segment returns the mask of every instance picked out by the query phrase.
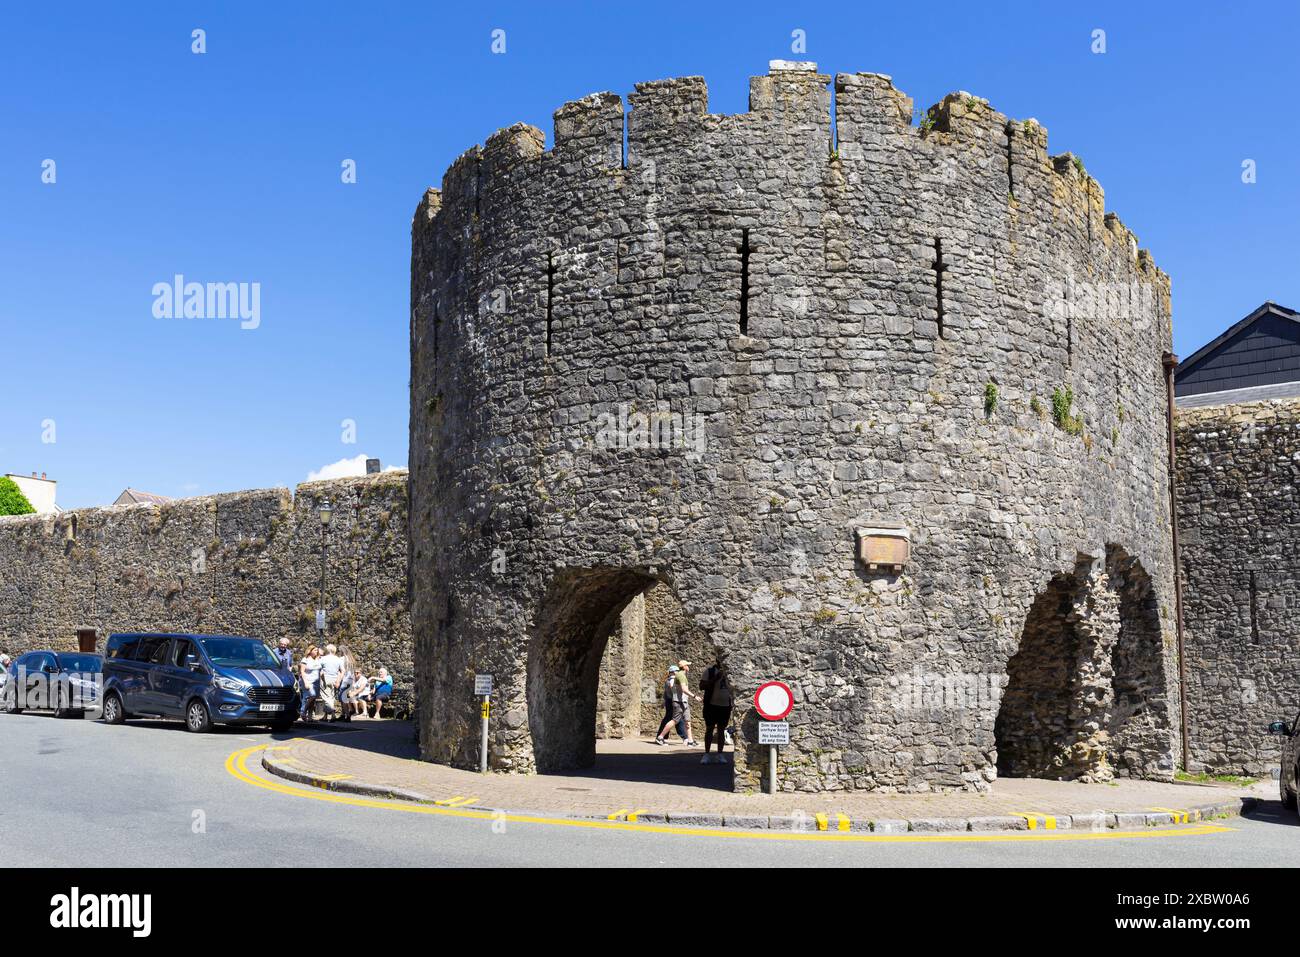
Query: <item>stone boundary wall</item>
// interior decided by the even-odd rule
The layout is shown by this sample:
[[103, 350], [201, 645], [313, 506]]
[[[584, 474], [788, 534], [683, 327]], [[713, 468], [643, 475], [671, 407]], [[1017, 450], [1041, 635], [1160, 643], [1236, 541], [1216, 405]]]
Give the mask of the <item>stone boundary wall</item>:
[[1280, 739], [1265, 732], [1273, 720], [1295, 721], [1300, 705], [1300, 398], [1178, 410], [1176, 421], [1180, 545], [1184, 583], [1184, 621], [1188, 679], [1190, 770], [1259, 775], [1279, 765]]
[[273, 641], [288, 635], [300, 651], [315, 641], [314, 616], [320, 587], [322, 534], [317, 505], [327, 497], [335, 509], [326, 537], [327, 640], [350, 646], [364, 668], [389, 667], [399, 688], [412, 688], [411, 626], [407, 607], [407, 477], [404, 469], [372, 476], [304, 483], [294, 493], [282, 488], [183, 499], [160, 506], [131, 505], [71, 510], [55, 515], [0, 517], [0, 649], [11, 654], [38, 648], [75, 650], [78, 628], [98, 629], [100, 651], [107, 633], [136, 630], [247, 634]]

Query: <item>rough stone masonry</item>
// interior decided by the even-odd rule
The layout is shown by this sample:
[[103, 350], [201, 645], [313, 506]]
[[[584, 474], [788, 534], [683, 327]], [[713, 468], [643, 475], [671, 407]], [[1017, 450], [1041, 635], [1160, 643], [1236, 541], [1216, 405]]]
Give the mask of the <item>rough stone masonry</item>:
[[[479, 741], [472, 675], [492, 672], [499, 693], [490, 745], [493, 768], [523, 772], [567, 769], [593, 761], [601, 654], [637, 596], [658, 585], [729, 660], [740, 696], [734, 786], [757, 787], [765, 766], [747, 696], [762, 679], [784, 678], [795, 690], [791, 745], [783, 750], [782, 787], [801, 790], [983, 788], [1001, 771], [1090, 780], [1171, 774], [1176, 723], [1169, 481], [1162, 354], [1170, 349], [1169, 280], [1103, 202], [1103, 191], [1074, 156], [1049, 156], [1046, 131], [1034, 121], [1009, 120], [976, 96], [951, 93], [913, 125], [912, 101], [880, 74], [838, 74], [833, 83], [812, 64], [778, 62], [750, 83], [750, 112], [714, 116], [698, 76], [639, 84], [629, 98], [597, 93], [559, 108], [549, 151], [540, 129], [516, 124], [462, 155], [418, 205], [412, 229], [410, 574], [424, 757], [472, 768]], [[911, 541], [900, 568], [859, 560], [858, 532], [883, 528]]]
[[[407, 475], [402, 470], [370, 476], [305, 483], [293, 494], [287, 489], [270, 489], [184, 499], [160, 506], [132, 505], [72, 510], [56, 515], [0, 517], [0, 650], [11, 654], [41, 648], [76, 650], [78, 629], [95, 628], [101, 643], [108, 633], [139, 630], [245, 634], [271, 640], [290, 636], [301, 650], [316, 642], [314, 627], [325, 543], [327, 640], [349, 645], [365, 668], [389, 667], [400, 690], [411, 689], [412, 656], [406, 588]], [[335, 508], [333, 522], [323, 534], [319, 516], [319, 503], [327, 497]]]
[[1178, 409], [1177, 470], [1184, 594], [1185, 639], [1188, 657], [1189, 771], [1262, 775], [1279, 764], [1279, 739], [1265, 731], [1272, 720], [1295, 721], [1300, 680], [1300, 497], [1300, 400], [1292, 399]]

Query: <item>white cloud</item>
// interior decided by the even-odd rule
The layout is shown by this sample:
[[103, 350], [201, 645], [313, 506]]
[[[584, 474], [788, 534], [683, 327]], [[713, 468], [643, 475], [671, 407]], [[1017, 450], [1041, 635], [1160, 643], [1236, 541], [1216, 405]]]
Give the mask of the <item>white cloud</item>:
[[[366, 475], [366, 461], [369, 456], [363, 453], [351, 458], [344, 458], [309, 472], [306, 481], [313, 481], [349, 477], [362, 476]], [[382, 469], [386, 472], [400, 469], [398, 466], [389, 465]]]

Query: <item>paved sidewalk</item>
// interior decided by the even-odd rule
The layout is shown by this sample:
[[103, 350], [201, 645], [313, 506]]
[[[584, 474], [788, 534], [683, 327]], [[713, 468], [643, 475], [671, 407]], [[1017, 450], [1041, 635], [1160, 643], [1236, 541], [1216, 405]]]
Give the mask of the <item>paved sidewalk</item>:
[[592, 818], [629, 819], [650, 823], [753, 828], [819, 828], [831, 830], [921, 831], [1133, 828], [1194, 821], [1239, 813], [1243, 800], [1253, 801], [1260, 792], [1241, 788], [1123, 780], [1106, 786], [1032, 779], [997, 780], [991, 793], [950, 792], [921, 794], [834, 793], [749, 794], [729, 791], [731, 766], [700, 765], [701, 749], [675, 745], [659, 748], [646, 739], [600, 740], [595, 768], [563, 775], [480, 774], [419, 761], [410, 723], [357, 720], [342, 726], [311, 725], [310, 737], [299, 738], [263, 755], [263, 767], [281, 777], [334, 790], [460, 807]]

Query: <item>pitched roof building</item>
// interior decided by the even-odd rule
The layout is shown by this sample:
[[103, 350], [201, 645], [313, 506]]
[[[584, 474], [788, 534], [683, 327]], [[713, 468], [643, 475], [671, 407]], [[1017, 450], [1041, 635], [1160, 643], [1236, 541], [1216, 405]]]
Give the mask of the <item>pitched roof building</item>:
[[118, 497], [112, 504], [116, 505], [133, 504], [146, 504], [159, 505], [168, 503], [173, 500], [169, 497], [127, 488]]
[[1178, 365], [1175, 375], [1176, 404], [1181, 408], [1238, 403], [1300, 395], [1300, 313], [1272, 302], [1266, 302]]

